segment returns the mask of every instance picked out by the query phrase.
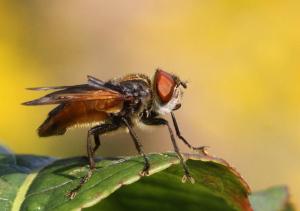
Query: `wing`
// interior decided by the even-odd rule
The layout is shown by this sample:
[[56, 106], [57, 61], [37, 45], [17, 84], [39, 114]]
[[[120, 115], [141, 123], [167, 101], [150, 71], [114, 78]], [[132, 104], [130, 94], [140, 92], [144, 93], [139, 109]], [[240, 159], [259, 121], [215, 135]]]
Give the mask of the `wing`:
[[105, 87], [105, 82], [103, 82], [103, 81], [92, 76], [89, 75], [87, 76], [88, 80], [88, 84], [93, 87], [100, 88], [105, 88], [105, 89], [108, 87]]
[[89, 83], [85, 84], [69, 86], [55, 86], [43, 87], [39, 87], [27, 88], [27, 90], [36, 91], [42, 91], [55, 90], [59, 90], [71, 88], [84, 88], [88, 86], [99, 89], [112, 90], [114, 90], [111, 84], [105, 82], [92, 76], [89, 75], [87, 76], [88, 82]]
[[54, 86], [44, 87], [40, 87], [26, 88], [27, 90], [36, 91], [43, 91], [54, 90], [58, 90], [65, 89], [73, 87], [78, 87], [78, 88], [86, 85], [84, 84], [85, 85], [81, 85], [67, 86]]
[[87, 76], [88, 82], [87, 84], [83, 84], [70, 86], [57, 86], [41, 87], [37, 87], [27, 88], [27, 90], [36, 91], [42, 91], [55, 90], [59, 90], [73, 88], [85, 88], [88, 86], [99, 89], [112, 90], [112, 86], [105, 82], [92, 76], [89, 75]]
[[70, 86], [61, 90], [57, 91], [56, 91], [38, 99], [37, 99], [23, 103], [23, 105], [38, 105], [57, 104], [69, 102], [89, 101], [93, 100], [104, 101], [104, 102], [108, 100], [109, 101], [113, 100], [120, 101], [128, 100], [128, 97], [127, 97], [116, 91], [108, 89], [98, 89], [94, 87], [92, 87], [87, 84], [83, 85]]

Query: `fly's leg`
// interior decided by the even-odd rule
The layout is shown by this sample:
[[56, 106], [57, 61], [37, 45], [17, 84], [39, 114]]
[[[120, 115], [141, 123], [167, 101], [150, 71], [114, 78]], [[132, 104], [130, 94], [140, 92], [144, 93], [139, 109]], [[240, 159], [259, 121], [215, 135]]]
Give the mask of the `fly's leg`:
[[89, 168], [90, 170], [94, 170], [95, 168], [95, 162], [93, 154], [94, 156], [94, 154], [92, 142], [91, 137], [92, 136], [94, 135], [93, 129], [91, 129], [88, 131], [87, 140], [87, 155], [89, 163]]
[[202, 153], [205, 154], [206, 154], [205, 150], [207, 147], [208, 146], [195, 147], [193, 146], [181, 135], [177, 121], [173, 112], [171, 112], [171, 114], [172, 118], [176, 133], [177, 137], [186, 145], [191, 149]]
[[87, 174], [83, 177], [81, 179], [78, 186], [69, 192], [68, 191], [67, 195], [70, 199], [74, 199], [78, 192], [81, 188], [91, 177], [93, 173], [93, 171], [95, 167], [95, 163], [93, 155], [93, 150], [91, 140], [92, 130], [91, 128], [88, 132], [87, 139], [87, 152], [89, 164], [89, 169]]
[[137, 135], [134, 131], [130, 123], [125, 118], [121, 118], [128, 129], [133, 141], [138, 152], [142, 157], [143, 155], [144, 161], [144, 166], [142, 171], [141, 174], [140, 172], [141, 176], [145, 176], [149, 175], [150, 164], [148, 159], [143, 150], [143, 147], [139, 140], [138, 136]]
[[92, 156], [95, 157], [95, 153], [99, 147], [100, 145], [100, 138], [98, 133], [95, 133], [93, 134], [94, 138], [95, 145], [92, 151]]
[[[99, 148], [100, 144], [100, 135], [108, 132], [111, 131], [118, 129], [119, 127], [118, 125], [108, 124], [104, 124], [102, 125], [93, 127], [88, 131], [87, 140], [87, 153], [89, 164], [89, 168], [88, 172], [85, 176], [81, 178], [79, 185], [68, 193], [67, 192], [67, 196], [71, 199], [74, 199], [78, 192], [81, 188], [92, 176], [93, 172], [95, 169], [96, 163], [95, 165], [94, 155], [97, 149]], [[92, 144], [91, 137], [92, 135], [94, 138], [95, 145], [93, 148]]]
[[184, 175], [182, 178], [182, 182], [184, 182], [188, 181], [192, 183], [196, 182], [195, 181], [191, 175], [187, 166], [185, 162], [183, 157], [180, 152], [177, 144], [175, 138], [174, 134], [167, 120], [166, 120], [162, 118], [151, 118], [151, 117], [142, 120], [144, 124], [149, 125], [164, 125], [168, 128], [172, 143], [175, 151], [179, 159], [184, 171]]

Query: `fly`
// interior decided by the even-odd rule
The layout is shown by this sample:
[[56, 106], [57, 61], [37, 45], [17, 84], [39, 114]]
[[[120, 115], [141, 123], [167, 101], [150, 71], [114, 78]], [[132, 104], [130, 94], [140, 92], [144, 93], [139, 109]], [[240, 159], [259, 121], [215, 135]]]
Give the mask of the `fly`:
[[[186, 83], [180, 80], [176, 75], [157, 69], [152, 82], [148, 76], [141, 74], [132, 74], [122, 77], [106, 81], [103, 81], [89, 75], [87, 84], [68, 86], [47, 87], [29, 88], [29, 90], [55, 90], [55, 91], [38, 99], [23, 103], [25, 105], [38, 105], [59, 104], [49, 113], [47, 118], [38, 129], [38, 136], [43, 137], [58, 135], [63, 135], [68, 129], [77, 125], [95, 125], [89, 129], [87, 136], [87, 155], [89, 163], [89, 170], [87, 175], [82, 178], [79, 185], [67, 194], [72, 200], [85, 182], [86, 183], [92, 175], [95, 168], [95, 163], [94, 159], [96, 151], [100, 145], [100, 136], [106, 133], [114, 131], [123, 128], [127, 128], [136, 148], [138, 152], [144, 159], [144, 166], [140, 174], [143, 176], [149, 175], [150, 164], [138, 137], [133, 128], [138, 123], [155, 126], [163, 125], [167, 127], [169, 132], [174, 149], [179, 158], [184, 171], [183, 181], [187, 181], [194, 182], [180, 152], [172, 129], [168, 121], [161, 116], [171, 114], [177, 137], [192, 150], [198, 150], [203, 151], [205, 147], [193, 147], [181, 134], [175, 116], [174, 111], [181, 107], [181, 101], [183, 90], [187, 88]], [[94, 141], [94, 147], [92, 143], [92, 138]]]

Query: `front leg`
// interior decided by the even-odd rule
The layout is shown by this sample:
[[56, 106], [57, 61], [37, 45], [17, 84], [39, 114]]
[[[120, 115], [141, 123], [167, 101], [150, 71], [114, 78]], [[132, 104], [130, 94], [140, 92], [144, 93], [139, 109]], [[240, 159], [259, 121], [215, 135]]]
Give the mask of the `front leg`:
[[166, 120], [162, 118], [152, 117], [150, 115], [150, 117], [142, 119], [142, 122], [147, 125], [164, 125], [168, 128], [172, 143], [175, 151], [178, 156], [179, 159], [181, 164], [183, 167], [184, 171], [184, 175], [182, 179], [182, 182], [186, 182], [187, 180], [193, 183], [195, 182], [193, 178], [190, 174], [189, 170], [185, 162], [183, 157], [180, 152], [178, 146], [176, 142], [175, 137], [171, 128], [167, 120]]
[[184, 144], [186, 144], [189, 148], [193, 150], [203, 152], [201, 153], [206, 154], [205, 150], [206, 146], [196, 147], [193, 146], [181, 135], [178, 124], [176, 120], [175, 116], [173, 112], [171, 112], [171, 114], [173, 122], [175, 128], [176, 134], [180, 140], [182, 140]]

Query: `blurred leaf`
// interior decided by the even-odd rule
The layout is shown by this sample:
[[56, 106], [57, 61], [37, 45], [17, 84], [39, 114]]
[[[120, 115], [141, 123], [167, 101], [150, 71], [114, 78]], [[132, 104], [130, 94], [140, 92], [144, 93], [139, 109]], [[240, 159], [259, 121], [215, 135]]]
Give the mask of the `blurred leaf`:
[[[184, 154], [196, 183], [192, 184], [182, 184], [181, 179], [183, 172], [175, 153], [153, 154], [148, 155], [151, 165], [150, 176], [140, 179], [139, 173], [143, 167], [143, 159], [139, 157], [113, 158], [102, 159], [97, 162], [97, 167], [92, 177], [82, 188], [74, 199], [70, 201], [66, 194], [79, 184], [80, 178], [86, 174], [88, 169], [85, 158], [80, 157], [53, 161], [52, 158], [33, 156], [14, 156], [9, 153], [2, 153], [2, 158], [6, 156], [15, 159], [2, 159], [2, 161], [10, 161], [6, 163], [1, 162], [0, 207], [6, 210], [79, 210], [85, 207], [92, 207], [87, 210], [154, 210], [160, 208], [179, 210], [252, 210], [248, 198], [249, 188], [236, 171], [223, 160], [206, 155], [198, 155]], [[121, 187], [133, 183], [132, 185]], [[107, 198], [99, 203], [103, 198]]]
[[250, 196], [251, 205], [255, 211], [293, 211], [294, 209], [292, 205], [289, 200], [289, 195], [288, 188], [284, 186], [279, 186], [277, 187], [273, 187], [266, 190], [261, 191], [254, 193]]
[[0, 146], [0, 210], [16, 210], [16, 205], [15, 201], [20, 200], [24, 197], [26, 192], [22, 188], [26, 182], [26, 180], [29, 176], [32, 170], [41, 168], [46, 165], [50, 164], [54, 160], [53, 158], [37, 156], [27, 156], [19, 155], [21, 156], [16, 156], [11, 153], [6, 149]]

